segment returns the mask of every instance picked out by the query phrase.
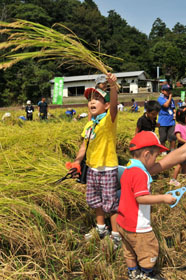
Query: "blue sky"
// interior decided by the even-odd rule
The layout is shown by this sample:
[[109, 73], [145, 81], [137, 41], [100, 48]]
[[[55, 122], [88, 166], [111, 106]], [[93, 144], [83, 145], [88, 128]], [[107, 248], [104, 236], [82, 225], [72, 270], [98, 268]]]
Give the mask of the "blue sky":
[[186, 0], [137, 0], [93, 0], [97, 5], [102, 15], [108, 16], [108, 10], [115, 10], [122, 18], [126, 20], [129, 25], [136, 27], [140, 31], [146, 33], [148, 36], [155, 20], [159, 17], [165, 23], [168, 28], [172, 29], [177, 22], [179, 22], [184, 25], [186, 25]]

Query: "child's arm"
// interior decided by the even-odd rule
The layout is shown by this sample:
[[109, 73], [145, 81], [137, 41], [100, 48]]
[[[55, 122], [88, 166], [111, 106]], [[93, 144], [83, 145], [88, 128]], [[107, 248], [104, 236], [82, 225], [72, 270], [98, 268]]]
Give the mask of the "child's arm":
[[185, 141], [181, 136], [181, 133], [180, 132], [176, 132], [176, 136], [178, 141], [181, 143], [186, 143], [186, 139]]
[[116, 83], [117, 79], [115, 75], [111, 73], [108, 73], [107, 75], [107, 79], [110, 86], [110, 111], [112, 122], [114, 122], [117, 114], [118, 95], [117, 90], [117, 85]]
[[84, 140], [83, 143], [82, 143], [78, 152], [75, 161], [74, 159], [74, 163], [76, 163], [80, 164], [83, 159], [85, 155], [86, 149], [86, 145]]
[[[83, 143], [81, 145], [76, 157], [75, 161], [71, 163], [72, 162], [66, 162], [66, 168], [70, 170], [68, 171], [73, 173], [73, 176], [75, 178], [78, 172], [79, 174], [81, 171], [81, 165], [80, 165], [85, 155], [86, 149], [86, 145], [84, 140]], [[76, 169], [76, 172], [74, 173], [74, 171], [73, 169]]]
[[168, 108], [171, 102], [172, 97], [172, 93], [170, 94], [169, 95], [168, 100], [162, 105], [163, 107]]
[[159, 162], [155, 163], [153, 167], [149, 170], [150, 174], [155, 174], [159, 173], [164, 170], [168, 169], [180, 163], [181, 163], [186, 160], [186, 144], [184, 144], [184, 145], [171, 152], [160, 160]]
[[148, 205], [164, 203], [165, 204], [174, 204], [176, 202], [176, 198], [175, 198], [170, 194], [160, 194], [158, 195], [148, 195], [140, 196], [136, 198], [137, 203], [142, 204], [148, 204]]

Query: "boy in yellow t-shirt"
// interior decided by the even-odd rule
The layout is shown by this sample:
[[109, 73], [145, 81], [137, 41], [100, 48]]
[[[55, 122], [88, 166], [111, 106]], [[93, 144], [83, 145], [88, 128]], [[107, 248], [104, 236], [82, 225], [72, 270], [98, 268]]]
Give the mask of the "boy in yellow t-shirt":
[[[110, 213], [111, 217], [111, 224], [112, 228], [111, 237], [114, 243], [114, 248], [117, 248], [121, 240], [121, 238], [118, 232], [116, 222], [118, 203], [118, 199], [116, 194], [118, 179], [118, 163], [116, 151], [116, 136], [117, 114], [117, 86], [116, 82], [117, 78], [114, 74], [109, 73], [107, 76], [107, 80], [110, 87], [110, 93], [104, 91], [100, 89], [88, 88], [84, 94], [88, 101], [88, 105], [89, 111], [92, 117], [90, 121], [86, 125], [83, 131], [82, 136], [84, 140], [80, 148], [74, 163], [71, 164], [71, 167], [79, 165], [83, 159], [86, 152], [86, 163], [89, 167], [87, 173], [87, 186], [86, 199], [89, 206], [95, 209], [96, 215], [96, 220], [97, 224], [96, 229], [101, 238], [109, 234], [109, 232], [105, 224], [105, 213]], [[91, 230], [89, 233], [85, 235], [86, 240], [90, 239], [93, 235]], [[88, 142], [88, 147], [86, 151], [87, 144]]]

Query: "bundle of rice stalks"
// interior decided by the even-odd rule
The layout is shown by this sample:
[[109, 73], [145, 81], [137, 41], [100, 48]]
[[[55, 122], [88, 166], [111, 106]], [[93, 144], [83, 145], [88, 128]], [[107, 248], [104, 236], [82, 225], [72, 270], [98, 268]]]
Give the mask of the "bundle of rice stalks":
[[[111, 71], [111, 68], [103, 63], [100, 59], [100, 55], [104, 55], [99, 53], [99, 58], [97, 53], [89, 50], [83, 45], [87, 42], [81, 40], [70, 30], [62, 24], [57, 24], [52, 27], [58, 26], [64, 29], [66, 33], [71, 33], [69, 34], [63, 34], [55, 30], [56, 29], [46, 27], [40, 24], [27, 21], [23, 20], [18, 20], [12, 23], [0, 22], [0, 26], [3, 28], [0, 31], [1, 34], [7, 34], [8, 38], [6, 42], [0, 43], [0, 49], [7, 49], [8, 51], [1, 58], [0, 69], [5, 69], [20, 61], [27, 59], [34, 58], [38, 58], [51, 59], [55, 60], [57, 59], [62, 61], [61, 65], [65, 63], [71, 64], [78, 63], [82, 63], [96, 69], [105, 74], [109, 71]], [[32, 52], [27, 52], [28, 48], [32, 48]], [[23, 48], [25, 50], [23, 53]]]

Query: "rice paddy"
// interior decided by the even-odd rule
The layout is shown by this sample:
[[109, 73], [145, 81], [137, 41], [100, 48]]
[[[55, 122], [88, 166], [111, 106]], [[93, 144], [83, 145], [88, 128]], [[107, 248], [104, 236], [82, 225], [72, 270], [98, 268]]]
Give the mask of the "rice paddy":
[[[85, 199], [85, 186], [78, 183], [73, 179], [66, 180], [57, 185], [52, 184], [67, 173], [65, 166], [66, 161], [72, 161], [75, 156], [81, 142], [80, 134], [87, 120], [86, 118], [78, 121], [70, 120], [65, 117], [65, 109], [49, 110], [51, 115], [47, 121], [38, 121], [37, 112], [34, 112], [34, 121], [23, 121], [17, 117], [23, 115], [25, 111], [11, 111], [11, 117], [0, 122], [0, 160], [1, 164], [0, 175], [0, 230], [1, 234], [0, 245], [0, 279], [43, 280], [79, 280], [83, 279], [92, 280], [118, 280], [127, 279], [126, 268], [122, 247], [114, 253], [111, 239], [100, 240], [98, 236], [87, 243], [84, 239], [84, 234], [88, 232], [94, 224], [94, 212], [88, 208]], [[156, 269], [167, 279], [174, 280], [186, 280], [186, 227], [185, 223], [186, 211], [186, 195], [184, 195], [178, 205], [172, 209], [166, 205], [156, 205], [152, 207], [152, 224], [160, 243], [160, 255]], [[120, 165], [125, 164], [129, 158], [128, 144], [135, 131], [137, 118], [143, 113], [142, 108], [140, 113], [119, 112], [118, 121], [117, 148]], [[173, 188], [168, 184], [172, 170], [168, 170], [154, 177], [152, 187], [152, 193], [164, 193]], [[185, 179], [183, 175], [179, 175], [179, 181], [185, 186]], [[77, 114], [84, 112], [87, 109], [77, 109]], [[0, 119], [4, 112], [0, 112]]]

